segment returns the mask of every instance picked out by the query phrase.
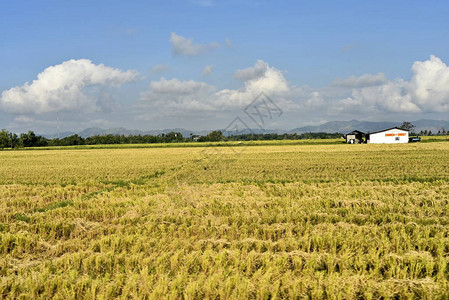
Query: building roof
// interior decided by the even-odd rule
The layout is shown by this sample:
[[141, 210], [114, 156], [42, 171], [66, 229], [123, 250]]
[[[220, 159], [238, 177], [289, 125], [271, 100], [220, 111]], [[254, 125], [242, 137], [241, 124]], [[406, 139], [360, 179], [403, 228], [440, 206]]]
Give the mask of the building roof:
[[394, 129], [396, 129], [409, 132], [410, 131], [399, 127], [394, 127], [386, 129], [373, 132], [368, 133], [370, 134], [374, 134], [387, 131]]

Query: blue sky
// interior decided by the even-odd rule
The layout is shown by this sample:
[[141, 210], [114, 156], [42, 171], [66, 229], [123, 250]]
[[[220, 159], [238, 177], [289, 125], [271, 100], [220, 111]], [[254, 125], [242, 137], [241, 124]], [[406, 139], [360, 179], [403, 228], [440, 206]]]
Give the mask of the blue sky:
[[284, 110], [282, 118], [267, 122], [266, 127], [286, 129], [340, 119], [394, 120], [428, 118], [446, 119], [449, 102], [449, 72], [446, 65], [449, 60], [449, 26], [446, 16], [449, 6], [446, 1], [225, 1], [204, 0], [188, 1], [23, 1], [0, 1], [0, 92], [0, 127], [16, 131], [34, 130], [42, 132], [54, 132], [56, 114], [62, 117], [62, 129], [77, 131], [92, 126], [149, 129], [182, 127], [194, 129], [223, 128], [246, 107], [259, 92], [264, 92]]

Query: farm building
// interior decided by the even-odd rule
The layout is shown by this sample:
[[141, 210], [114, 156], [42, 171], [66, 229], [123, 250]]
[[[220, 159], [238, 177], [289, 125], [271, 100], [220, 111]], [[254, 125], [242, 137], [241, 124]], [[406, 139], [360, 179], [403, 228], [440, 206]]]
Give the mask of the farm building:
[[394, 128], [387, 129], [380, 131], [370, 133], [366, 135], [366, 139], [367, 143], [408, 143], [409, 141], [409, 131], [407, 130], [402, 129], [398, 127], [392, 127]]
[[355, 144], [364, 143], [365, 133], [357, 130], [355, 130], [345, 135], [346, 142], [351, 144]]
[[409, 131], [402, 129], [398, 127], [391, 128], [375, 132], [367, 133], [362, 132], [357, 130], [351, 132], [345, 135], [346, 141], [348, 143], [354, 144], [365, 143], [377, 143], [375, 144], [384, 143], [409, 143]]

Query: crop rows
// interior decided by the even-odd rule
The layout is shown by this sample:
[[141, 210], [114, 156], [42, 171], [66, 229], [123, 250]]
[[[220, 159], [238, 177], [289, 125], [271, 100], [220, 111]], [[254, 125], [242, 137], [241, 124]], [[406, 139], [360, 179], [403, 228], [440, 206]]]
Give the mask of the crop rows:
[[82, 299], [87, 298], [201, 299], [236, 298], [268, 299], [283, 298], [342, 299], [449, 298], [449, 144], [441, 142], [423, 144], [387, 145], [270, 145], [246, 147], [237, 153], [233, 148], [222, 147], [208, 155], [200, 148], [60, 150], [56, 151], [0, 151], [0, 298]]

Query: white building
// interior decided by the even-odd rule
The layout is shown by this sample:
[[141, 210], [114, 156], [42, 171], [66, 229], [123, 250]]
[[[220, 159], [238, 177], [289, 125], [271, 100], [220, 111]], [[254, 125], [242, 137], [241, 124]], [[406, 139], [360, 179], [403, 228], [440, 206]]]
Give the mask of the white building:
[[374, 132], [367, 134], [366, 133], [366, 137], [367, 143], [379, 144], [380, 143], [408, 143], [409, 141], [409, 131], [402, 129], [398, 127], [394, 127], [394, 128], [387, 129], [380, 131]]

